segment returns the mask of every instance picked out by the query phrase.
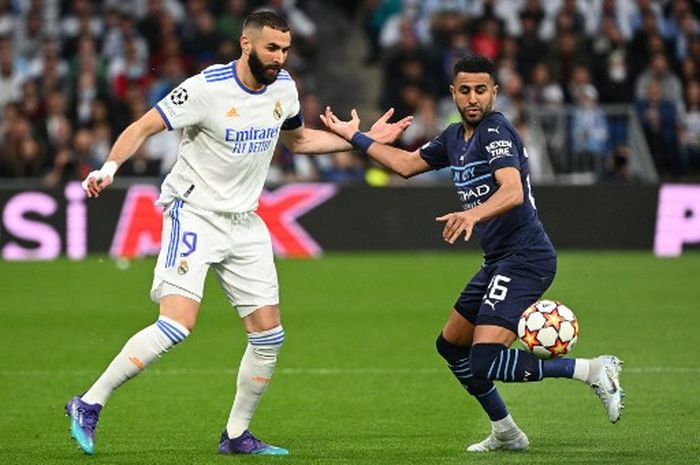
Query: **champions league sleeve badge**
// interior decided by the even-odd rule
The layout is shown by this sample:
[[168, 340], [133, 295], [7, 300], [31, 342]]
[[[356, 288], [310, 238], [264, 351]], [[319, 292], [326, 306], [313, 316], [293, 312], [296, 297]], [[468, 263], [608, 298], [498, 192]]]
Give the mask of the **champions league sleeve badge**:
[[278, 120], [282, 117], [283, 113], [282, 103], [278, 100], [275, 105], [275, 107], [273, 111], [273, 116]]
[[170, 99], [172, 103], [179, 106], [186, 102], [188, 99], [188, 93], [186, 89], [181, 87], [179, 87], [172, 91], [170, 95]]

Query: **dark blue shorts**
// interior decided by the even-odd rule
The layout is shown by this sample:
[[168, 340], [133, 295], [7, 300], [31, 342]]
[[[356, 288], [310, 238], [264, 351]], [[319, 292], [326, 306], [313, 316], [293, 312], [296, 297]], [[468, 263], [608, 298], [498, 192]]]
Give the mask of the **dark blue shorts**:
[[556, 271], [556, 258], [553, 257], [539, 260], [529, 260], [524, 256], [516, 254], [490, 264], [484, 264], [463, 290], [454, 306], [459, 313], [474, 325], [494, 325], [506, 328], [516, 333], [519, 319], [523, 311], [530, 305], [540, 299], [553, 281]]

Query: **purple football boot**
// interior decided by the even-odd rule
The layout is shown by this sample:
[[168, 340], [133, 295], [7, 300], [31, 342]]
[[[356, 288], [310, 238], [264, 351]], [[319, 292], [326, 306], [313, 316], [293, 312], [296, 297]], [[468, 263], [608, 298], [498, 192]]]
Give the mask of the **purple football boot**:
[[289, 451], [286, 449], [272, 446], [261, 441], [256, 438], [246, 429], [239, 437], [232, 439], [229, 438], [225, 429], [221, 436], [218, 452], [221, 454], [243, 454], [266, 455], [288, 455]]
[[98, 404], [88, 404], [82, 401], [80, 396], [75, 396], [65, 406], [66, 413], [71, 419], [70, 429], [72, 437], [75, 439], [81, 449], [87, 454], [94, 455], [94, 435], [102, 405]]

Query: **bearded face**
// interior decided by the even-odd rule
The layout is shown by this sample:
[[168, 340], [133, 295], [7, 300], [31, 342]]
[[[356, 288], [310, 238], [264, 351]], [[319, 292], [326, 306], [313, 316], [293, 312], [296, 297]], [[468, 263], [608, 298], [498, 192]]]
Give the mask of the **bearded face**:
[[274, 83], [278, 76], [281, 66], [280, 64], [264, 64], [254, 49], [250, 53], [248, 59], [248, 64], [253, 76], [259, 84], [268, 85]]

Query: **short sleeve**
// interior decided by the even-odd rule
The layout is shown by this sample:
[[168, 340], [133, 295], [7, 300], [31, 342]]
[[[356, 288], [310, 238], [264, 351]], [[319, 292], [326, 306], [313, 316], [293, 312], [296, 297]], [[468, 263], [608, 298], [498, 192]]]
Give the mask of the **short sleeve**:
[[295, 90], [293, 102], [287, 113], [287, 117], [283, 123], [281, 130], [293, 130], [298, 128], [302, 126], [303, 122], [301, 111], [301, 106], [299, 101], [298, 94], [295, 86]]
[[501, 125], [492, 127], [485, 126], [485, 131], [481, 135], [481, 144], [492, 172], [500, 168], [507, 167], [514, 167], [520, 170], [520, 160], [518, 154], [519, 146], [518, 139], [514, 133], [508, 128]]
[[432, 140], [423, 145], [419, 150], [420, 156], [433, 168], [437, 169], [446, 167], [450, 165], [449, 159], [447, 151], [447, 147], [445, 131], [444, 131]]
[[156, 104], [155, 108], [160, 114], [169, 130], [182, 128], [194, 125], [202, 121], [207, 113], [207, 101], [206, 97], [205, 82], [201, 75], [197, 75], [187, 79]]

